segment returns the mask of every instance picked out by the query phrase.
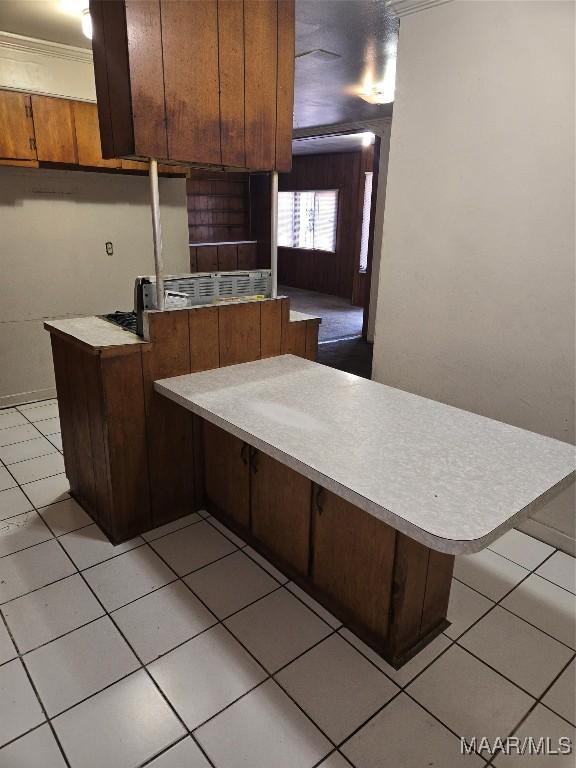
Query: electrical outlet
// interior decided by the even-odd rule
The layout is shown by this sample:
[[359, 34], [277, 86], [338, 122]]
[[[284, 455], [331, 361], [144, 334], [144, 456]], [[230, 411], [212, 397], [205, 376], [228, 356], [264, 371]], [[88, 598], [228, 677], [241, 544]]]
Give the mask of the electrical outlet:
[[109, 241], [105, 243], [105, 246], [107, 255], [112, 256], [114, 251], [113, 250], [113, 243]]

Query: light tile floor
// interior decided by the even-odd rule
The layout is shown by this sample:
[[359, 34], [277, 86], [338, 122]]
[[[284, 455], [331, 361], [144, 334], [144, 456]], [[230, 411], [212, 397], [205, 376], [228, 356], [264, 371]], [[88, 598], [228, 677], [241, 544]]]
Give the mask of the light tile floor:
[[520, 532], [510, 531], [484, 553], [457, 558], [449, 612], [451, 627], [399, 671], [393, 669], [330, 614], [207, 513], [192, 514], [114, 548], [69, 495], [62, 464], [57, 402], [48, 401], [0, 410], [0, 768], [294, 768], [428, 768], [532, 765], [537, 768], [574, 766], [573, 755], [531, 758], [487, 754], [460, 755], [460, 736], [575, 737], [575, 560]]

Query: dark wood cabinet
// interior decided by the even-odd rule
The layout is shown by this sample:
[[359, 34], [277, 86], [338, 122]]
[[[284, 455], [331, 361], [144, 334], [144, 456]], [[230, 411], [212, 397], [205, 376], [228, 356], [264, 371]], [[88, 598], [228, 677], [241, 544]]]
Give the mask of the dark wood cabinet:
[[454, 560], [454, 556], [434, 551], [358, 508], [346, 500], [315, 484], [313, 494], [311, 581], [314, 589], [328, 598], [327, 604], [339, 615], [347, 617], [354, 628], [369, 642], [379, 647], [392, 662], [401, 664], [427, 643], [447, 625], [446, 618]]
[[31, 100], [29, 95], [12, 91], [0, 90], [0, 157], [6, 159], [36, 160], [37, 158]]
[[73, 101], [51, 97], [33, 95], [31, 99], [38, 161], [72, 164], [78, 163]]
[[239, 244], [237, 248], [237, 268], [240, 270], [254, 270], [258, 268], [257, 260], [256, 243], [246, 243], [244, 244]]
[[250, 501], [249, 446], [238, 438], [204, 420], [203, 427], [204, 477], [206, 493], [211, 502], [236, 523], [246, 529], [250, 528]]
[[205, 486], [207, 499], [244, 531], [250, 527], [250, 478], [248, 446], [233, 436], [202, 421], [154, 390], [155, 380], [219, 367], [249, 353], [257, 360], [261, 350], [268, 355], [280, 353], [281, 309], [288, 300], [276, 299], [259, 302], [146, 313], [147, 342], [137, 343], [127, 334], [125, 343], [97, 346], [47, 322], [46, 328], [51, 332], [54, 365], [61, 416], [65, 466], [73, 495], [116, 544], [203, 507]]
[[196, 266], [198, 272], [213, 272], [218, 270], [218, 264], [217, 245], [209, 246], [200, 246], [195, 249], [196, 257]]
[[103, 156], [108, 157], [152, 157], [185, 163], [262, 170], [290, 170], [291, 161], [294, 61], [294, 0], [151, 0], [89, 0], [93, 24], [93, 49]]
[[267, 455], [253, 449], [251, 461], [251, 533], [272, 553], [291, 568], [303, 575], [307, 575], [310, 545], [311, 499], [311, 482], [305, 477]]
[[312, 581], [317, 588], [337, 602], [350, 616], [380, 635], [386, 635], [388, 627], [396, 531], [353, 505], [349, 502], [320, 487], [315, 485], [313, 504], [313, 532]]

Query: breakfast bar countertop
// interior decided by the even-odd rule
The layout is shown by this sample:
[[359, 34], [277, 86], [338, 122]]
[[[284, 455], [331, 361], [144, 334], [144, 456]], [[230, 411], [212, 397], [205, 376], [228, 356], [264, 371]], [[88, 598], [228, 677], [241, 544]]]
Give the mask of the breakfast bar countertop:
[[156, 381], [156, 390], [175, 402], [229, 432], [428, 547], [450, 554], [479, 552], [575, 479], [576, 449], [572, 445], [290, 355], [277, 357]]

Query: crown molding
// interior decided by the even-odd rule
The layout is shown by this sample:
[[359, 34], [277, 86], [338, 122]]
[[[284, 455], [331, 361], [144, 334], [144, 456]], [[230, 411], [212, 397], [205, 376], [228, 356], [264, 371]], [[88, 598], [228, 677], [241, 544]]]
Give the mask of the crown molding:
[[93, 58], [91, 50], [33, 38], [2, 31], [0, 31], [0, 50], [9, 51], [19, 51], [25, 53], [30, 53], [79, 62], [92, 64]]

